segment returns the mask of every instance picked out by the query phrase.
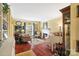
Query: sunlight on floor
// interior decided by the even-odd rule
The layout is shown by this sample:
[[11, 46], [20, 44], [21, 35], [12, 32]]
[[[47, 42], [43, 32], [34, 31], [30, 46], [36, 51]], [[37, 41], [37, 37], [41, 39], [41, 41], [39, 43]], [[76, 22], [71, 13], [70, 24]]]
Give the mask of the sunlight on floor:
[[44, 39], [33, 38], [32, 41], [33, 42], [29, 42], [32, 46], [35, 45], [40, 44], [46, 41], [42, 40]]

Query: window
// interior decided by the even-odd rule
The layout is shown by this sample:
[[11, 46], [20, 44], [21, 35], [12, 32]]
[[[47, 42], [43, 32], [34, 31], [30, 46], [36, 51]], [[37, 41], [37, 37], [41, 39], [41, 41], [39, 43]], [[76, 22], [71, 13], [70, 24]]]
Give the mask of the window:
[[43, 24], [43, 29], [48, 29], [48, 24], [49, 23], [45, 22]]

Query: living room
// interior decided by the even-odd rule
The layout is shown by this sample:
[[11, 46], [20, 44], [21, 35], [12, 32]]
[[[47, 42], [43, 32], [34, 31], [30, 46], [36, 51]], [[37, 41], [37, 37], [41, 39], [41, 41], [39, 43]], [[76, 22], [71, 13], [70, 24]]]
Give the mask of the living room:
[[[40, 15], [43, 15], [42, 12], [44, 13], [49, 10], [46, 10], [46, 11], [44, 10], [45, 8], [42, 7], [48, 6], [48, 7], [51, 6], [50, 8], [50, 11], [52, 11], [52, 9], [51, 8], [53, 7], [51, 5], [55, 5], [55, 4], [45, 4], [44, 6], [43, 4], [10, 4], [10, 9], [8, 14], [8, 18], [10, 16], [9, 20], [8, 20], [8, 29], [6, 29], [8, 33], [8, 36], [11, 36], [9, 38], [11, 38], [13, 42], [15, 42], [15, 44], [10, 43], [15, 47], [15, 49], [14, 48], [11, 48], [11, 49], [14, 49], [14, 50], [16, 53], [20, 53], [26, 51], [26, 50], [31, 49], [32, 50], [31, 48], [34, 48], [35, 45], [42, 44], [42, 43], [45, 44], [46, 43], [46, 46], [48, 47], [49, 50], [51, 48], [51, 50], [54, 50], [52, 49], [53, 47], [49, 47], [49, 45], [54, 41], [52, 41], [50, 43], [49, 36], [50, 36], [50, 34], [53, 34], [56, 35], [57, 38], [59, 39], [57, 39], [55, 38], [55, 40], [54, 40], [55, 43], [59, 43], [59, 42], [62, 43], [62, 17], [61, 16], [58, 16], [56, 15], [57, 17], [53, 19], [51, 18], [52, 16], [51, 12], [50, 13], [51, 14], [51, 17], [49, 18], [48, 13], [47, 12], [45, 16], [40, 16], [40, 17], [38, 17]], [[35, 18], [35, 17], [31, 17], [32, 18], [26, 17], [27, 19], [24, 19], [20, 16], [20, 14], [18, 13], [18, 9], [20, 9], [23, 8], [24, 9], [25, 7], [23, 7], [24, 5], [28, 5], [26, 6], [27, 8], [24, 11], [27, 10], [27, 12], [26, 13], [22, 11], [21, 10], [19, 11], [21, 14], [24, 14], [25, 13], [25, 14], [28, 13], [27, 16], [31, 16], [32, 14], [31, 13], [35, 12], [36, 13], [36, 15], [34, 14], [33, 15], [37, 16], [38, 18]], [[29, 11], [28, 10], [30, 10], [31, 7], [34, 7], [35, 8], [39, 11], [36, 12], [35, 9], [34, 10], [33, 12]], [[23, 48], [23, 46], [26, 46], [26, 45], [23, 45], [22, 47], [21, 44], [26, 44], [29, 41], [29, 43], [30, 45], [27, 45], [28, 46], [28, 49], [26, 49], [26, 47]], [[59, 4], [57, 6], [60, 5], [61, 6], [61, 5], [64, 5], [62, 7], [65, 6], [66, 4]], [[56, 10], [59, 11], [59, 13], [61, 13], [58, 9], [60, 9], [60, 7]], [[40, 13], [37, 13], [38, 12], [42, 10], [41, 14]], [[18, 19], [18, 16], [21, 17], [21, 19]], [[49, 53], [49, 55], [52, 55], [52, 52]], [[41, 10], [38, 9], [37, 8], [39, 8], [40, 6]], [[48, 16], [48, 18], [45, 18], [45, 16]], [[18, 44], [20, 44], [19, 46], [21, 46], [18, 48]], [[37, 49], [38, 52], [38, 49], [36, 48], [34, 50], [36, 50]], [[39, 54], [35, 51], [37, 53], [37, 55], [41, 55]], [[46, 52], [46, 55], [48, 55], [47, 53], [49, 52]], [[28, 7], [29, 6], [29, 9], [27, 10]], [[41, 53], [42, 55], [45, 55], [45, 54], [43, 54]], [[9, 29], [9, 28], [12, 28], [12, 29]], [[18, 7], [18, 9], [16, 9]], [[15, 16], [13, 14], [15, 14]], [[11, 52], [12, 50], [10, 50]], [[19, 6], [22, 6], [22, 7]], [[54, 8], [56, 8], [54, 7]], [[15, 17], [16, 16], [16, 18]], [[23, 16], [23, 17], [25, 17]], [[53, 17], [55, 17], [53, 16]], [[28, 20], [28, 19], [30, 19]], [[69, 4], [68, 5], [69, 5]], [[23, 5], [23, 6], [22, 5]], [[44, 10], [44, 11], [43, 11]], [[54, 11], [55, 11], [55, 10]], [[45, 12], [44, 12], [45, 11]], [[16, 13], [17, 12], [17, 13]], [[29, 12], [29, 13], [28, 12]], [[16, 14], [15, 14], [16, 13]], [[13, 16], [12, 15], [13, 15]], [[50, 37], [51, 38], [51, 37]], [[43, 46], [44, 47], [44, 46]], [[5, 50], [6, 51], [6, 50]], [[22, 51], [21, 51], [22, 50]], [[49, 51], [50, 51], [50, 50]], [[39, 52], [40, 53], [40, 52]]]
[[[55, 55], [60, 56], [65, 55], [63, 56], [68, 55], [78, 55], [78, 52], [74, 50], [79, 49], [77, 48], [76, 47], [76, 43], [78, 42], [76, 42], [78, 38], [77, 31], [78, 33], [78, 26], [77, 28], [78, 22], [77, 20], [73, 20], [74, 18], [77, 19], [76, 14], [77, 14], [76, 11], [76, 6], [79, 4], [76, 4], [72, 3], [74, 4], [66, 3], [62, 4], [58, 3], [52, 4], [53, 3], [49, 4], [42, 4], [44, 3], [38, 4], [34, 4], [28, 3], [30, 4], [24, 3], [20, 4], [16, 3], [15, 4], [13, 3], [9, 4], [5, 3], [0, 3], [0, 14], [1, 12], [0, 18], [0, 22], [1, 20], [0, 25], [1, 25], [0, 28], [0, 43], [1, 47], [0, 48], [0, 53], [1, 51], [0, 55], [6, 55], [13, 56], [11, 55], [22, 56], [53, 56]], [[63, 22], [63, 18], [64, 19], [68, 20]], [[71, 24], [72, 25], [75, 27], [70, 26], [69, 24]], [[69, 26], [65, 28], [65, 25]], [[74, 25], [72, 24], [76, 23], [77, 23], [77, 24]], [[70, 19], [71, 19], [71, 23], [70, 23]], [[72, 13], [71, 15], [70, 13], [70, 12]], [[68, 31], [72, 30], [71, 31], [71, 32]], [[61, 49], [61, 50], [58, 49], [62, 48]], [[68, 40], [65, 39], [70, 39]], [[71, 11], [69, 10], [71, 9]], [[69, 17], [71, 16], [71, 18]], [[67, 30], [67, 34], [66, 32]], [[74, 42], [74, 46], [73, 44]], [[63, 17], [64, 15], [64, 18]], [[76, 34], [73, 34], [74, 33]]]

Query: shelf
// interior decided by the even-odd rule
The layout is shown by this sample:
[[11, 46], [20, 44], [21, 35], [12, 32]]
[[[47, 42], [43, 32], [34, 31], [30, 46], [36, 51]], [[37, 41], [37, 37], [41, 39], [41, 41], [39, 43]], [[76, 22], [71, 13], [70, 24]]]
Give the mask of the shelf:
[[[5, 38], [8, 36], [8, 17], [10, 16], [6, 14], [3, 14], [3, 4], [2, 3], [0, 4], [0, 39], [1, 41], [0, 41], [0, 45], [1, 45], [1, 43], [3, 43]], [[5, 34], [7, 34], [5, 35]], [[7, 36], [6, 35], [7, 35]]]
[[25, 25], [28, 26], [33, 26], [31, 25]]
[[5, 31], [9, 31], [7, 30], [2, 30]]
[[0, 12], [0, 16], [2, 16], [1, 10]]
[[4, 17], [3, 19], [3, 23], [4, 21], [8, 23], [8, 19], [7, 21]]
[[3, 21], [3, 30], [8, 30], [8, 21], [7, 23], [4, 19]]

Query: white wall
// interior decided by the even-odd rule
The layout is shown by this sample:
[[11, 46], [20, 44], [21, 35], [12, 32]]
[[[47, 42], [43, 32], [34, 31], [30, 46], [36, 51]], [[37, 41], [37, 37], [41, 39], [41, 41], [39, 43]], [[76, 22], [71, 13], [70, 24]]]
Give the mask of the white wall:
[[0, 56], [10, 56], [15, 55], [15, 40], [11, 38], [11, 39], [4, 40], [4, 42], [3, 42], [1, 47], [0, 48]]
[[59, 32], [60, 30], [59, 29], [59, 25], [62, 25], [62, 17], [60, 15], [60, 17], [53, 19], [49, 20], [48, 23], [48, 28], [50, 28], [51, 32]]

